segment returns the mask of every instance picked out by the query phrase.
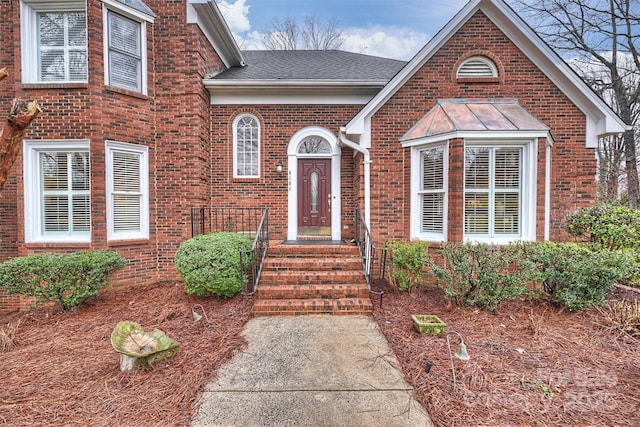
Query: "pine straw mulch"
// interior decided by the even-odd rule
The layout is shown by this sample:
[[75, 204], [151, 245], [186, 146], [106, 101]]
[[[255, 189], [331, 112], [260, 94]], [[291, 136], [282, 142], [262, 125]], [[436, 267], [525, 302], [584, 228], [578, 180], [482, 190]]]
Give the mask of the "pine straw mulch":
[[[460, 425], [542, 425], [638, 426], [640, 421], [640, 344], [638, 340], [601, 325], [603, 317], [597, 309], [582, 313], [570, 313], [541, 301], [503, 303], [495, 313], [465, 308], [448, 308], [440, 289], [423, 288], [415, 295], [386, 294], [382, 309], [375, 308], [374, 317], [401, 363], [407, 379], [437, 425], [447, 426]], [[12, 425], [173, 426], [188, 425], [199, 403], [199, 394], [221, 365], [247, 345], [239, 333], [249, 317], [251, 300], [238, 297], [227, 300], [186, 296], [180, 283], [108, 291], [71, 313], [60, 313], [51, 308], [40, 308], [28, 314], [0, 315], [0, 326], [11, 333], [12, 348], [0, 353], [0, 424]], [[158, 327], [182, 344], [175, 358], [131, 373], [119, 372], [119, 357], [110, 344], [110, 332], [120, 320], [136, 321], [147, 331]], [[412, 328], [410, 314], [436, 314], [447, 323], [447, 331], [457, 331], [464, 336], [471, 359], [465, 362], [454, 359], [458, 391], [452, 393], [452, 376], [445, 339], [418, 335]], [[211, 322], [194, 322], [191, 312], [193, 304], [203, 304]], [[632, 298], [638, 294], [617, 290], [608, 296], [613, 299]], [[451, 335], [452, 349], [457, 351], [459, 340]], [[427, 361], [434, 362], [429, 374], [424, 371]]]
[[[640, 341], [603, 324], [603, 315], [595, 309], [582, 313], [571, 313], [542, 301], [504, 302], [495, 313], [468, 308], [447, 307], [442, 291], [435, 288], [422, 288], [414, 295], [386, 295], [382, 309], [376, 308], [374, 316], [402, 365], [406, 378], [415, 388], [417, 397], [426, 408], [435, 424], [441, 426], [489, 425], [494, 426], [554, 426], [575, 425], [604, 426], [639, 426], [640, 419]], [[417, 334], [413, 329], [411, 314], [435, 314], [446, 323], [446, 331], [457, 331], [463, 336], [471, 358], [468, 362], [453, 358], [457, 382], [457, 392], [452, 392], [453, 380], [446, 339]], [[638, 299], [638, 293], [617, 289], [608, 294], [608, 300]], [[450, 340], [453, 353], [459, 348], [459, 338], [452, 334]], [[433, 361], [430, 373], [425, 372], [427, 361]]]
[[[189, 296], [184, 293], [184, 285], [174, 283], [107, 291], [70, 313], [61, 313], [51, 307], [37, 309], [28, 314], [0, 315], [0, 326], [19, 324], [13, 337], [14, 347], [0, 354], [0, 424], [15, 426], [59, 425], [106, 426], [170, 426], [189, 425], [203, 387], [214, 376], [217, 369], [247, 344], [239, 334], [250, 315], [250, 302], [239, 297], [227, 300]], [[181, 343], [176, 358], [129, 373], [120, 371], [119, 356], [111, 346], [110, 336], [116, 324], [124, 319], [139, 323], [145, 331], [160, 329]], [[191, 312], [193, 304], [201, 304], [205, 308], [210, 324], [204, 318], [195, 323]]]

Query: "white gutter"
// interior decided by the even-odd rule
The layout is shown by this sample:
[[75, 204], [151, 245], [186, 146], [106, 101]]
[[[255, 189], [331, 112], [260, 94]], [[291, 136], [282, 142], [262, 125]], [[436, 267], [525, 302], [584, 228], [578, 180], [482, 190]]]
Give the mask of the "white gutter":
[[351, 88], [356, 87], [380, 89], [385, 86], [387, 80], [371, 80], [367, 81], [357, 80], [321, 80], [317, 79], [313, 80], [291, 79], [265, 79], [257, 80], [235, 79], [203, 79], [204, 85], [208, 87], [255, 88], [263, 89], [266, 88], [288, 88], [295, 87], [306, 88], [313, 87], [322, 88], [333, 87], [342, 88], [347, 87]]
[[199, 26], [220, 57], [226, 68], [230, 68], [234, 66], [245, 66], [246, 62], [226, 22], [215, 1], [211, 0], [189, 0], [186, 2], [187, 10], [187, 23], [194, 23]]
[[364, 148], [355, 142], [348, 139], [345, 132], [346, 128], [341, 126], [339, 133], [340, 142], [352, 149], [363, 154], [364, 176], [364, 213], [366, 226], [370, 229], [370, 196], [371, 192], [370, 187], [370, 165], [372, 162], [370, 158], [370, 153], [368, 149]]

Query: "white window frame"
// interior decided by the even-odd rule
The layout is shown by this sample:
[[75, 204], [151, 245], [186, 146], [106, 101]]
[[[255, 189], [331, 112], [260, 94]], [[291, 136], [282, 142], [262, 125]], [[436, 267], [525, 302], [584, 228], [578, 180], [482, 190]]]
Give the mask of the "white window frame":
[[[87, 16], [86, 1], [68, 0], [57, 1], [43, 0], [21, 0], [21, 41], [22, 63], [22, 77], [23, 83], [61, 84], [66, 83], [87, 83], [88, 79], [89, 68], [87, 62], [87, 79], [81, 80], [53, 80], [41, 81], [39, 78], [39, 65], [38, 27], [37, 16], [38, 12], [68, 12], [83, 11]], [[87, 40], [86, 53], [88, 63], [88, 40]], [[88, 39], [88, 28], [87, 30], [87, 39]]]
[[[429, 144], [412, 147], [411, 188], [411, 214], [410, 218], [411, 226], [411, 239], [425, 240], [436, 242], [445, 242], [447, 239], [448, 221], [448, 191], [449, 181], [448, 177], [449, 165], [449, 156], [448, 143], [444, 142], [438, 142]], [[422, 158], [422, 152], [433, 148], [443, 148], [443, 219], [443, 229], [441, 233], [433, 232], [422, 232], [422, 217], [421, 195], [428, 192], [421, 192], [422, 172], [423, 165]]]
[[[253, 114], [244, 113], [239, 115], [234, 119], [232, 128], [233, 136], [233, 178], [259, 178], [261, 173], [261, 156], [262, 140], [261, 142], [262, 127], [259, 119]], [[253, 175], [242, 175], [238, 173], [238, 140], [237, 135], [238, 123], [244, 118], [249, 118], [256, 121], [258, 132], [258, 151], [257, 170], [257, 174]]]
[[[112, 141], [107, 140], [105, 143], [106, 151], [106, 171], [107, 225], [107, 237], [108, 241], [117, 240], [149, 239], [149, 190], [148, 147], [135, 144]], [[114, 225], [114, 179], [113, 156], [114, 152], [126, 152], [139, 156], [140, 162], [140, 189], [139, 193], [141, 198], [140, 215], [140, 230], [122, 231], [116, 231]]]
[[[147, 30], [146, 26], [147, 22], [153, 22], [153, 19], [147, 15], [114, 0], [103, 0], [103, 21], [104, 35], [103, 39], [104, 67], [104, 73], [105, 85], [113, 87], [140, 93], [144, 95], [148, 95], [147, 48]], [[114, 13], [123, 17], [134, 21], [140, 24], [140, 53], [141, 57], [140, 62], [140, 83], [141, 87], [137, 90], [129, 87], [122, 87], [111, 83], [110, 74], [110, 65], [109, 23], [109, 13]]]
[[[505, 244], [516, 241], [536, 241], [536, 212], [537, 178], [537, 139], [507, 139], [503, 140], [494, 138], [485, 140], [469, 139], [465, 141], [465, 149], [473, 147], [502, 148], [518, 148], [522, 149], [520, 185], [520, 235], [511, 235], [497, 236], [473, 234], [464, 234], [464, 240], [470, 242], [481, 242], [491, 244]], [[466, 177], [463, 176], [463, 195], [466, 194]], [[467, 214], [463, 211], [462, 222], [462, 228], [464, 233], [464, 222]], [[489, 215], [494, 215], [490, 208]]]
[[[25, 243], [90, 243], [92, 226], [90, 213], [90, 230], [66, 234], [53, 233], [49, 234], [43, 231], [43, 207], [41, 202], [42, 196], [42, 175], [38, 156], [42, 152], [89, 152], [89, 140], [25, 140], [23, 144], [24, 162], [23, 172], [24, 186], [24, 205]], [[89, 193], [91, 199], [91, 184], [90, 183]]]

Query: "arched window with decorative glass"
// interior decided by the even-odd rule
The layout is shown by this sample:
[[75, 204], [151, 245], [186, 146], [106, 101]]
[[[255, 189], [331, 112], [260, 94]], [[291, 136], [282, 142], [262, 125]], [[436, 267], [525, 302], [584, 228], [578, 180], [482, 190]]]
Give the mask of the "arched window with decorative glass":
[[233, 148], [233, 159], [234, 177], [239, 178], [256, 178], [260, 176], [260, 125], [259, 121], [255, 116], [248, 114], [242, 114], [235, 119], [233, 125], [233, 133], [234, 137]]
[[305, 139], [300, 143], [298, 150], [298, 155], [331, 155], [332, 151], [330, 144], [322, 138], [313, 136]]

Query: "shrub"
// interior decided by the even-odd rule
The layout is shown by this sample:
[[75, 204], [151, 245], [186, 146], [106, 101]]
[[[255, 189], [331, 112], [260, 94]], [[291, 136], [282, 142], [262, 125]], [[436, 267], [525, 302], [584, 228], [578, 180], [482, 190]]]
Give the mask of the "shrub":
[[539, 280], [543, 282], [545, 292], [549, 294], [552, 299], [566, 306], [569, 310], [574, 311], [582, 310], [594, 305], [603, 305], [606, 292], [612, 288], [616, 282], [629, 277], [635, 273], [635, 261], [632, 255], [626, 252], [601, 250], [593, 251], [588, 247], [574, 243], [564, 243], [542, 242], [529, 245], [528, 251], [530, 260], [537, 266]]
[[422, 271], [428, 263], [428, 244], [423, 241], [389, 241], [386, 245], [389, 251], [391, 259], [391, 268], [389, 272], [390, 282], [402, 292], [407, 292], [412, 293], [422, 281]]
[[246, 236], [237, 233], [225, 232], [203, 235], [199, 235], [184, 242], [180, 247], [175, 256], [175, 261], [178, 272], [185, 281], [185, 291], [190, 294], [194, 294], [202, 296], [213, 294], [218, 296], [231, 297], [241, 290], [242, 286], [246, 283], [247, 277], [244, 272], [244, 266], [241, 267], [240, 250], [251, 250], [251, 240]]
[[592, 207], [579, 209], [569, 214], [566, 219], [566, 230], [570, 235], [595, 244], [604, 249], [619, 249], [640, 248], [640, 211], [624, 206], [609, 204], [602, 204]]
[[6, 290], [10, 294], [21, 294], [25, 296], [36, 298], [35, 304], [53, 301], [65, 311], [74, 310], [88, 298], [97, 296], [100, 289], [108, 284], [108, 275], [125, 267], [126, 260], [117, 253], [109, 251], [82, 251], [70, 254], [37, 254], [14, 258], [0, 264], [0, 287]]
[[457, 244], [447, 243], [439, 251], [442, 258], [442, 266], [431, 261], [431, 269], [440, 282], [440, 287], [444, 290], [446, 298], [459, 305], [470, 305], [482, 307], [491, 310], [495, 310], [503, 300], [521, 299], [529, 293], [527, 285], [532, 278], [534, 270], [523, 256], [523, 251], [521, 245], [509, 245], [501, 247], [484, 244], [467, 243]]

